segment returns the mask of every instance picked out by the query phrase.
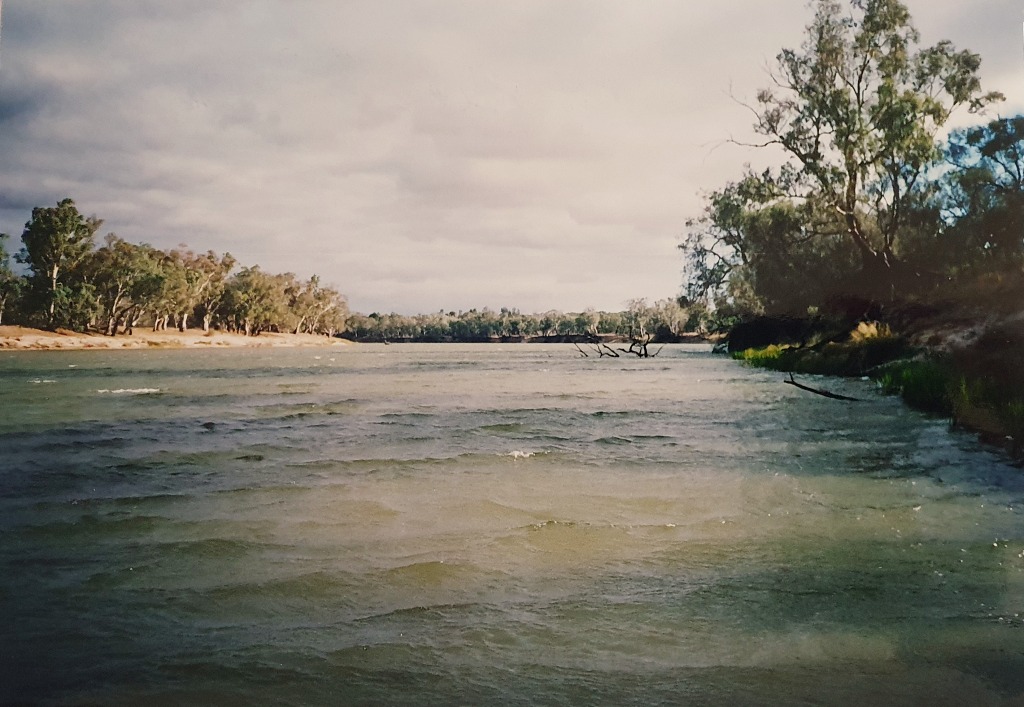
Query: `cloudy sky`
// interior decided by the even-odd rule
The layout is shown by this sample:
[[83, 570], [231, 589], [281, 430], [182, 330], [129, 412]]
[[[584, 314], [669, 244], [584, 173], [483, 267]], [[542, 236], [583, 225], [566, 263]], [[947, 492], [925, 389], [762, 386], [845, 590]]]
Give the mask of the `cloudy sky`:
[[[0, 231], [19, 236], [33, 206], [48, 206], [69, 195], [83, 212], [104, 218], [104, 228], [134, 242], [230, 251], [244, 264], [320, 277], [348, 295], [352, 310], [412, 313], [481, 307], [541, 310], [622, 309], [630, 298], [662, 299], [679, 293], [682, 261], [677, 249], [686, 219], [700, 212], [702, 194], [739, 175], [745, 162], [768, 164], [772, 156], [727, 142], [751, 137], [749, 113], [738, 103], [766, 84], [766, 68], [781, 48], [799, 46], [809, 12], [804, 0], [491, 0], [0, 0]], [[908, 0], [924, 44], [946, 38], [983, 56], [983, 85], [1008, 95], [998, 114], [1024, 112], [1023, 0]]]

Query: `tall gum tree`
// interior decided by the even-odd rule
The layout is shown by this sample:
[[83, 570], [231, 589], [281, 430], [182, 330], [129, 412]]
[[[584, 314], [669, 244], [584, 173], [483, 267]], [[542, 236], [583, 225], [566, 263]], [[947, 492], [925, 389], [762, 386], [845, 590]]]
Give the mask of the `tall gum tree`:
[[104, 240], [104, 245], [94, 252], [88, 262], [87, 269], [89, 278], [94, 287], [98, 305], [106, 320], [105, 331], [108, 336], [116, 335], [120, 326], [130, 329], [133, 321], [160, 293], [162, 286], [162, 278], [159, 267], [160, 253], [148, 245], [135, 245], [124, 240], [111, 232]]
[[801, 50], [785, 49], [778, 55], [771, 86], [757, 93], [755, 132], [767, 138], [761, 145], [779, 145], [790, 160], [783, 170], [793, 187], [792, 197], [819, 199], [831, 209], [861, 256], [863, 286], [877, 295], [893, 289], [900, 233], [907, 209], [928, 170], [939, 156], [939, 134], [955, 110], [963, 106], [973, 112], [1003, 97], [998, 93], [982, 93], [978, 72], [981, 57], [968, 51], [957, 51], [949, 41], [918, 49], [919, 38], [906, 7], [897, 0], [818, 0]]
[[86, 218], [80, 214], [72, 199], [66, 198], [53, 207], [37, 207], [33, 209], [31, 220], [26, 223], [22, 236], [24, 250], [19, 256], [20, 261], [29, 265], [32, 271], [31, 281], [41, 298], [47, 314], [47, 323], [51, 326], [57, 325], [57, 301], [63, 285], [68, 285], [67, 276], [84, 262], [93, 249], [95, 233], [103, 222], [94, 216]]

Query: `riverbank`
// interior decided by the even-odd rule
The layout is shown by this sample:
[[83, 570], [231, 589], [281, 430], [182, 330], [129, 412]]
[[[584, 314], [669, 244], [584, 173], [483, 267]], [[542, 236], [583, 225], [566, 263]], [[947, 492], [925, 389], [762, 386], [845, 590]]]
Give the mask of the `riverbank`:
[[1020, 308], [1020, 300], [1004, 296], [929, 305], [905, 305], [890, 309], [879, 321], [862, 322], [843, 336], [813, 324], [788, 320], [779, 328], [797, 336], [780, 336], [770, 344], [743, 348], [732, 346], [732, 356], [754, 366], [791, 373], [873, 378], [885, 393], [900, 395], [909, 406], [950, 420], [954, 426], [975, 432], [986, 442], [1002, 448], [1017, 460], [1024, 460], [1024, 312]]
[[348, 345], [343, 339], [305, 334], [262, 333], [257, 336], [245, 336], [241, 334], [216, 331], [189, 330], [182, 332], [175, 330], [154, 331], [141, 329], [130, 335], [124, 334], [113, 336], [75, 332], [65, 330], [49, 331], [17, 326], [0, 326], [0, 350], [66, 350], [176, 348], [219, 348], [226, 347], [247, 348]]

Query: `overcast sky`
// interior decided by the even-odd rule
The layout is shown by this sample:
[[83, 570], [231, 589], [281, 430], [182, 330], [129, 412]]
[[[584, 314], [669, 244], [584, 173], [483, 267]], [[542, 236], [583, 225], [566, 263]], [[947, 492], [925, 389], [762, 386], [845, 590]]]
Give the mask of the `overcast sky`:
[[[306, 277], [315, 273], [347, 295], [353, 311], [423, 312], [506, 306], [524, 310], [622, 309], [630, 298], [661, 299], [679, 294], [682, 262], [678, 247], [687, 219], [701, 212], [701, 195], [740, 175], [744, 164], [767, 165], [772, 156], [726, 142], [751, 137], [749, 113], [738, 103], [766, 84], [766, 68], [781, 48], [799, 46], [810, 13], [804, 0], [344, 0], [5, 0], [0, 37], [0, 231], [19, 237], [33, 206], [49, 206], [70, 195], [82, 211], [105, 219], [101, 234], [112, 231], [133, 242], [229, 251], [243, 264]], [[924, 44], [946, 39], [983, 55], [983, 86], [1008, 95], [997, 114], [1024, 113], [1023, 0], [908, 0]]]

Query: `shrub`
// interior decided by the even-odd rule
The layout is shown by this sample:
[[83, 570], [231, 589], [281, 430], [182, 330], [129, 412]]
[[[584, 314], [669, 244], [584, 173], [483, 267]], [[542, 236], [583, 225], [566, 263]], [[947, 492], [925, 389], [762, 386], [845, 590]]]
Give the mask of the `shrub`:
[[952, 371], [946, 364], [938, 361], [917, 359], [895, 361], [878, 368], [875, 377], [884, 393], [901, 395], [908, 405], [923, 411], [944, 415], [953, 415], [953, 392], [955, 384]]

